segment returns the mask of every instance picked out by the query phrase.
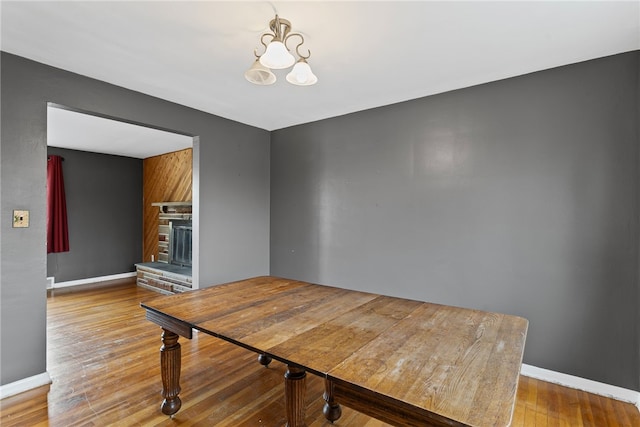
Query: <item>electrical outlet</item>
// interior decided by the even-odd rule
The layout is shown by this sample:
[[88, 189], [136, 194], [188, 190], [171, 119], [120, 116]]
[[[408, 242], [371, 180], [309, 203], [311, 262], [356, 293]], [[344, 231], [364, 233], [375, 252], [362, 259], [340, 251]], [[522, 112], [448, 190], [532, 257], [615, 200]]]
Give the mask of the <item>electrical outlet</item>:
[[29, 211], [27, 210], [14, 210], [13, 213], [13, 227], [16, 228], [25, 228], [29, 226]]

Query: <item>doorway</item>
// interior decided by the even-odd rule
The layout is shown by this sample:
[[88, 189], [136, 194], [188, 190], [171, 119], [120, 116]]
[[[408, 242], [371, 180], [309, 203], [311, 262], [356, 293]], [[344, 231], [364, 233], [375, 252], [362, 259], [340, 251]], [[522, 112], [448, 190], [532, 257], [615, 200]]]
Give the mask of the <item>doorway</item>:
[[[65, 287], [135, 276], [134, 264], [145, 261], [144, 235], [147, 234], [144, 216], [145, 208], [157, 200], [144, 200], [143, 164], [146, 160], [188, 151], [191, 164], [194, 144], [198, 141], [197, 137], [111, 117], [107, 117], [51, 103], [47, 106], [47, 149], [49, 154], [57, 154], [64, 158], [63, 167], [67, 197], [70, 248], [68, 252], [47, 254], [47, 269], [48, 287]], [[188, 174], [183, 180], [190, 186], [193, 181], [193, 169], [190, 163]], [[194, 245], [193, 270], [197, 272], [197, 241]], [[189, 199], [197, 198], [197, 193], [189, 191]], [[194, 220], [194, 228], [197, 234], [198, 222]]]

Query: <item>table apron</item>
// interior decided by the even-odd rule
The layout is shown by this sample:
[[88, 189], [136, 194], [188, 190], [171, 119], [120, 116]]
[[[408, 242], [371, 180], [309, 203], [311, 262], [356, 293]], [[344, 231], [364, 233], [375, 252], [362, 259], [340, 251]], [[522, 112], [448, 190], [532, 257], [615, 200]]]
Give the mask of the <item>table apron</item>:
[[146, 319], [160, 326], [164, 329], [168, 330], [188, 339], [192, 339], [192, 327], [190, 324], [162, 314], [149, 309], [146, 309]]
[[355, 410], [395, 426], [438, 427], [448, 426], [463, 427], [468, 425], [441, 416], [411, 405], [355, 386], [350, 384], [337, 381], [333, 381], [333, 392], [336, 403], [349, 407]]

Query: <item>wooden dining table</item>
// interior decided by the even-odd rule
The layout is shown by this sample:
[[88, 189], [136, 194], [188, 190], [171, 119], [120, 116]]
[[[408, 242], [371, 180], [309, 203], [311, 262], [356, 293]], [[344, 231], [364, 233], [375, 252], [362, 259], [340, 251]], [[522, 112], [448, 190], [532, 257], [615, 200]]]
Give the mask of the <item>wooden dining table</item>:
[[288, 427], [305, 426], [305, 378], [308, 373], [325, 378], [324, 414], [329, 421], [340, 419], [341, 404], [393, 425], [404, 426], [507, 426], [511, 424], [528, 325], [528, 320], [517, 316], [437, 304], [268, 276], [262, 276], [173, 295], [158, 296], [141, 303], [148, 320], [162, 327], [161, 368], [163, 391], [162, 412], [171, 416], [180, 409], [180, 351], [179, 336], [190, 339], [194, 329], [256, 352], [260, 363], [267, 365], [274, 359], [286, 364], [285, 383], [285, 410]]

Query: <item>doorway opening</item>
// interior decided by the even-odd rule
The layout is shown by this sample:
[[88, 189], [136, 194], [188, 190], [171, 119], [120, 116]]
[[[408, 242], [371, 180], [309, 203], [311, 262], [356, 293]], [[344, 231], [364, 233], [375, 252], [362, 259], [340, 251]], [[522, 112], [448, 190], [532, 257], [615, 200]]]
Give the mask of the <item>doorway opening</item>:
[[[47, 254], [47, 285], [54, 288], [81, 285], [136, 276], [134, 264], [158, 260], [158, 207], [151, 204], [161, 202], [186, 202], [198, 207], [198, 193], [192, 190], [194, 164], [197, 160], [199, 139], [195, 136], [117, 118], [109, 117], [56, 104], [50, 102], [47, 107], [47, 149], [49, 154], [57, 154], [64, 158], [63, 167], [66, 190], [70, 247], [68, 252]], [[193, 237], [190, 248], [193, 283], [197, 283], [198, 259], [198, 208], [193, 211]], [[146, 176], [147, 164], [162, 167], [151, 177]], [[180, 186], [179, 190], [173, 191], [174, 186]]]

